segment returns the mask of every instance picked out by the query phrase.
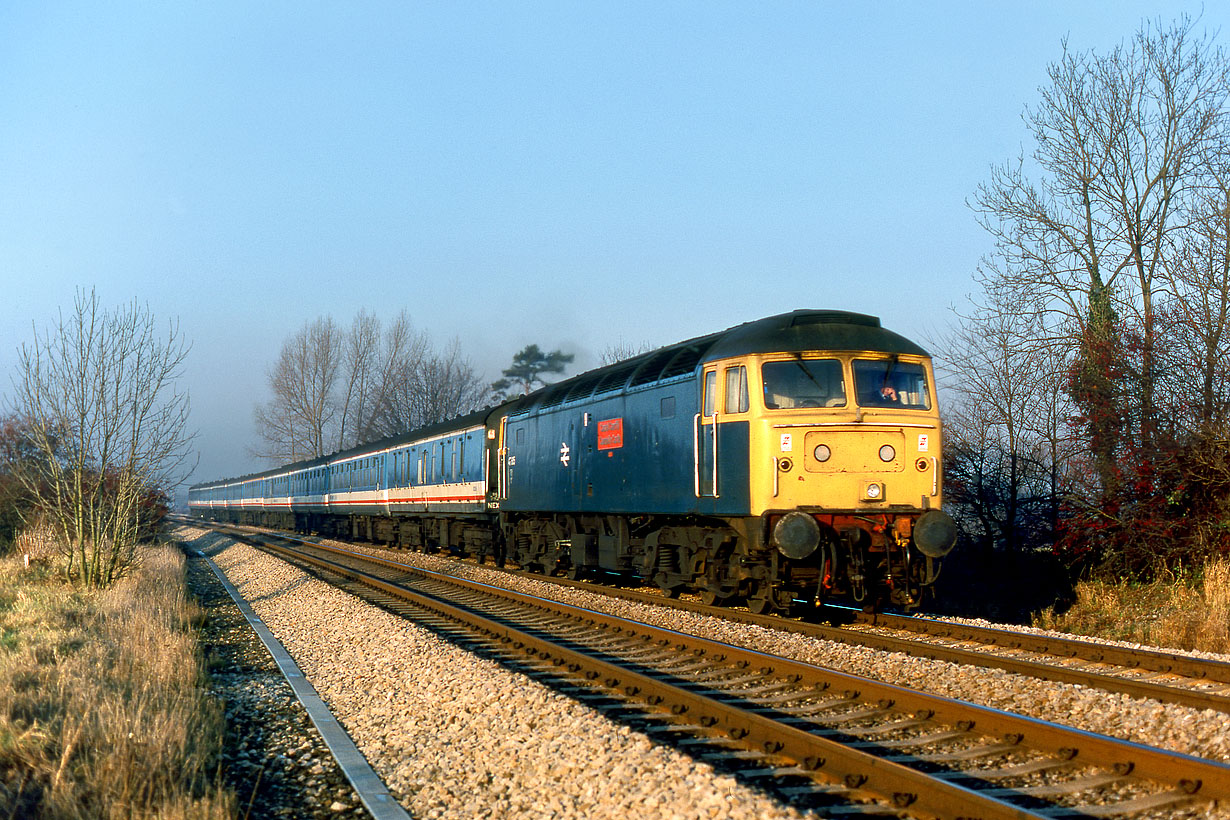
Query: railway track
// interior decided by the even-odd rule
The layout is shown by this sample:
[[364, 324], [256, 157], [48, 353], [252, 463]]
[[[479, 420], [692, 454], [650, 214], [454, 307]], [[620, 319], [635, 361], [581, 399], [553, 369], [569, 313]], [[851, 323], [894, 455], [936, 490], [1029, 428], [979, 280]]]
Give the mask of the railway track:
[[866, 803], [865, 810], [923, 817], [1030, 817], [1138, 815], [1230, 800], [1230, 767], [894, 686], [413, 567], [401, 563], [295, 539], [244, 532], [239, 536], [341, 583], [384, 606], [413, 616], [458, 641], [498, 655], [581, 699], [631, 714], [649, 733], [668, 738], [702, 758], [737, 766], [741, 774], [800, 804]]
[[[1199, 709], [1210, 709], [1230, 714], [1230, 663], [1153, 649], [1115, 646], [1086, 640], [963, 624], [923, 617], [864, 612], [833, 607], [814, 613], [815, 618], [790, 618], [773, 615], [759, 615], [741, 608], [707, 605], [697, 600], [670, 598], [658, 592], [629, 589], [552, 576], [549, 582], [637, 602], [662, 606], [803, 635], [837, 643], [986, 668], [995, 668], [1039, 679], [1079, 685]], [[845, 626], [831, 626], [816, 619], [823, 619]]]
[[[929, 618], [831, 608], [815, 613], [815, 618], [789, 618], [773, 615], [759, 615], [740, 608], [707, 605], [697, 600], [669, 598], [658, 591], [631, 589], [565, 578], [530, 575], [555, 584], [640, 603], [656, 605], [799, 634], [836, 643], [985, 668], [995, 668], [1043, 680], [1072, 684], [1189, 707], [1230, 713], [1230, 663], [1153, 649], [1121, 647], [1080, 639], [956, 623]], [[817, 621], [819, 617], [844, 626], [835, 626]], [[516, 570], [502, 570], [514, 574], [523, 574]]]
[[1085, 640], [968, 625], [927, 618], [837, 610], [829, 611], [828, 617], [854, 626], [831, 626], [811, 620], [756, 614], [741, 609], [708, 606], [698, 601], [671, 599], [658, 593], [616, 588], [552, 577], [554, 582], [640, 602], [664, 606], [805, 635], [838, 643], [987, 668], [995, 668], [1035, 678], [1078, 685], [1195, 708], [1230, 713], [1230, 663], [1157, 650], [1114, 646]]

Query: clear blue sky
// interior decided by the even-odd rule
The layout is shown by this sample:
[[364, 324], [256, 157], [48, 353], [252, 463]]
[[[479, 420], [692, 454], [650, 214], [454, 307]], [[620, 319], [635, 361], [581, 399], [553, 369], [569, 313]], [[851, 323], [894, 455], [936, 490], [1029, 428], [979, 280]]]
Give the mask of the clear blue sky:
[[16, 348], [70, 305], [76, 288], [94, 286], [107, 306], [139, 298], [160, 318], [177, 318], [194, 347], [185, 377], [203, 457], [193, 481], [237, 474], [257, 467], [244, 450], [254, 439], [252, 411], [282, 340], [308, 320], [327, 313], [344, 322], [365, 307], [387, 318], [403, 308], [441, 344], [454, 336], [490, 380], [527, 343], [573, 351], [584, 369], [612, 343], [667, 343], [797, 307], [832, 307], [878, 314], [889, 327], [923, 340], [947, 323], [989, 243], [965, 203], [993, 164], [1015, 156], [1026, 136], [1020, 119], [1067, 35], [1073, 48], [1109, 49], [1150, 19], [1199, 14], [1208, 30], [1224, 31], [1227, 7], [1178, 2], [758, 3], [680, 2], [345, 2], [71, 3], [51, 1], [0, 5], [0, 391], [8, 393]]

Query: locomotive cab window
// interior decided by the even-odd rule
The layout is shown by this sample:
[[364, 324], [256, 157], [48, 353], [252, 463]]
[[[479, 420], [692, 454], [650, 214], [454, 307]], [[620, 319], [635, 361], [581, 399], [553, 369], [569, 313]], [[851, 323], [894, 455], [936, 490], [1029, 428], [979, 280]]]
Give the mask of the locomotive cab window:
[[808, 359], [797, 358], [786, 361], [765, 362], [762, 367], [763, 391], [765, 406], [769, 410], [803, 408], [844, 407], [847, 403], [842, 364], [838, 359]]
[[724, 413], [731, 414], [747, 412], [749, 408], [749, 397], [746, 365], [726, 368], [725, 389], [725, 400]]
[[921, 364], [900, 362], [893, 359], [865, 360], [853, 361], [853, 370], [859, 405], [866, 407], [887, 407], [925, 410], [930, 409], [930, 400], [925, 367]]
[[705, 373], [704, 380], [702, 415], [707, 418], [714, 415], [717, 398], [717, 370], [711, 370]]

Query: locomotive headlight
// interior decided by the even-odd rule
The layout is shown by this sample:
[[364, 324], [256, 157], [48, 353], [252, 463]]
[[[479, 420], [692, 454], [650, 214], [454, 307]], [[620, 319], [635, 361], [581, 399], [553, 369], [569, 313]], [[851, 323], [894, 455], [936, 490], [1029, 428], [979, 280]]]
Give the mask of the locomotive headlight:
[[873, 482], [866, 484], [863, 497], [867, 500], [876, 501], [882, 500], [884, 493], [884, 486], [879, 483]]
[[884, 444], [879, 450], [879, 456], [880, 460], [886, 463], [891, 462], [895, 459], [896, 453], [894, 447], [888, 444]]
[[819, 444], [814, 450], [813, 454], [816, 460], [820, 462], [826, 462], [831, 456], [831, 450], [826, 444]]

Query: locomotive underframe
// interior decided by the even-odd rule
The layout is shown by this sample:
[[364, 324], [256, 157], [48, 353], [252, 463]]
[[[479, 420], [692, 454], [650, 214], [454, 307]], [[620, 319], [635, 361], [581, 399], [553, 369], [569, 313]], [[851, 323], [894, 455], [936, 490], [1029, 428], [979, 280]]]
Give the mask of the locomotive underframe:
[[662, 516], [658, 515], [502, 514], [501, 533], [505, 554], [524, 568], [547, 574], [563, 572], [574, 578], [600, 574], [635, 576], [651, 581], [669, 594], [695, 590], [706, 603], [724, 603], [740, 598], [754, 611], [788, 611], [802, 603], [814, 605], [837, 600], [872, 606], [891, 604], [905, 608], [916, 607], [935, 576], [935, 563], [911, 548], [912, 515], [867, 514], [855, 513], [815, 513], [822, 539], [812, 556], [791, 560], [772, 545], [773, 526], [782, 513], [743, 517]]
[[295, 511], [212, 511], [206, 516], [215, 520], [373, 542], [395, 548], [489, 558], [502, 567], [508, 559], [529, 571], [573, 577], [612, 575], [648, 580], [671, 595], [694, 591], [708, 604], [743, 601], [755, 612], [788, 611], [799, 606], [836, 601], [872, 606], [916, 607], [935, 576], [936, 564], [910, 547], [913, 514], [809, 511], [820, 526], [821, 540], [813, 554], [800, 560], [786, 557], [772, 543], [773, 526], [786, 510], [745, 517], [536, 513], [384, 515], [331, 514]]

